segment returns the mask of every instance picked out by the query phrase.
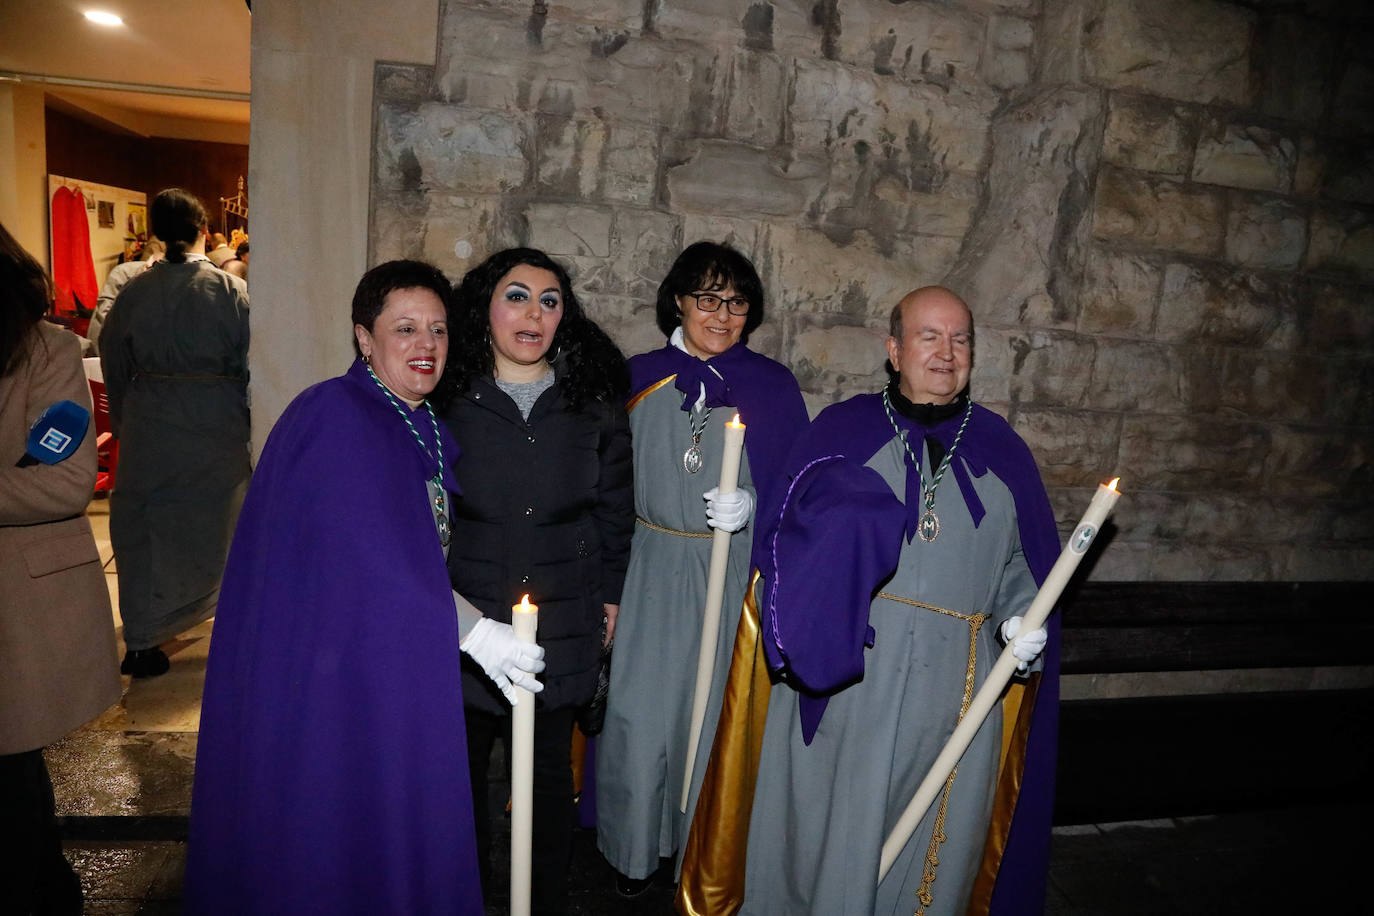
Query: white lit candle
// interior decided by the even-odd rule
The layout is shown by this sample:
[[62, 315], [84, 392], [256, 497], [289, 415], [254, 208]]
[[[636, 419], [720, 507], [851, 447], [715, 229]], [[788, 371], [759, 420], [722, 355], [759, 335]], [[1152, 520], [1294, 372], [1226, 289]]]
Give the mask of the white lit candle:
[[[938, 757], [882, 846], [878, 880], [880, 884], [912, 835], [1005, 688], [1018, 666], [1010, 640]], [[1042, 627], [1119, 497], [1119, 477], [1099, 487], [1088, 507], [1026, 612], [1021, 627], [1023, 633]]]
[[[528, 916], [531, 907], [533, 770], [534, 714], [534, 694], [522, 687], [515, 686], [518, 701], [512, 711], [512, 759], [510, 909], [511, 916]], [[512, 626], [517, 639], [532, 643], [536, 641], [538, 614], [538, 606], [530, 603], [527, 593], [518, 605], [512, 606]]]
[[[680, 807], [680, 812], [686, 812], [696, 755], [701, 736], [719, 636], [719, 629], [731, 533], [718, 528], [714, 531], [706, 595], [704, 604], [695, 689]], [[725, 432], [721, 470], [717, 491], [719, 497], [736, 491], [745, 432], [746, 428], [737, 414], [724, 427]]]

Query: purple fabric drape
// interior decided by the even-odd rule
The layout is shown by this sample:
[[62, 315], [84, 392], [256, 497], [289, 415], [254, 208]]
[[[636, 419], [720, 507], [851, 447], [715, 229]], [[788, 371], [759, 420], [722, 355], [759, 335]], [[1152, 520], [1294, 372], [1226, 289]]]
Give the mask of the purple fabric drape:
[[683, 410], [690, 409], [699, 396], [699, 383], [707, 386], [707, 407], [729, 406], [738, 409], [742, 423], [746, 424], [745, 449], [759, 498], [756, 518], [768, 518], [770, 508], [780, 496], [780, 473], [789, 448], [809, 421], [795, 378], [784, 366], [737, 343], [724, 353], [705, 362], [671, 345], [633, 357], [629, 362], [632, 397], [657, 382], [675, 375], [674, 385], [684, 396]]
[[[272, 432], [250, 487], [227, 564], [207, 674], [194, 788], [185, 894], [187, 911], [199, 914], [267, 912], [481, 914], [482, 908], [466, 752], [456, 615], [425, 483], [436, 467], [359, 362], [345, 376], [313, 386], [293, 401]], [[423, 407], [410, 418], [432, 451], [435, 434]], [[443, 428], [445, 461], [451, 466], [459, 451]], [[446, 487], [457, 490], [451, 472], [445, 471]]]

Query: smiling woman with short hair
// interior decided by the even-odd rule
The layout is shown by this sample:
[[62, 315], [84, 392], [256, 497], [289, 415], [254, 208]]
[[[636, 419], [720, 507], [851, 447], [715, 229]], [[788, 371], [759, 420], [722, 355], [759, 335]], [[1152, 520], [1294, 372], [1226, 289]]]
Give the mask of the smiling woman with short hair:
[[309, 387], [285, 410], [266, 443], [234, 537], [211, 645], [199, 733], [184, 902], [190, 913], [481, 914], [483, 909], [473, 838], [473, 808], [468, 779], [459, 655], [477, 657], [483, 667], [538, 691], [539, 648], [515, 639], [509, 625], [484, 618], [450, 587], [444, 559], [452, 540], [450, 506], [459, 491], [451, 469], [458, 452], [427, 401], [448, 358], [448, 280], [436, 267], [419, 261], [391, 261], [368, 270], [357, 287], [351, 312], [356, 359], [345, 374]]
[[[790, 444], [808, 420], [797, 381], [786, 367], [747, 348], [747, 338], [764, 318], [763, 285], [750, 259], [727, 245], [702, 241], [683, 250], [657, 290], [657, 323], [669, 340], [663, 348], [631, 358], [630, 422], [635, 442], [635, 503], [638, 520], [617, 633], [619, 646], [612, 671], [605, 727], [597, 752], [598, 845], [619, 874], [616, 887], [625, 897], [642, 894], [663, 858], [682, 848], [710, 750], [750, 569], [752, 530], [732, 537], [711, 692], [693, 771], [693, 784], [686, 815], [679, 811], [713, 528], [741, 533], [754, 516], [754, 502], [766, 509], [779, 490], [778, 470]], [[738, 490], [727, 496], [717, 496], [725, 425], [737, 411], [747, 428]]]

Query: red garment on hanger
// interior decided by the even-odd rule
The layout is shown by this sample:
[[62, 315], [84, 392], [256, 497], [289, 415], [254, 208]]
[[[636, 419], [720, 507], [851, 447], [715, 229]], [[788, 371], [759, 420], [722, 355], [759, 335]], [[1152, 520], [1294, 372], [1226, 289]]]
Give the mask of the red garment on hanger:
[[59, 314], [77, 314], [76, 303], [88, 310], [94, 310], [98, 294], [89, 234], [89, 224], [84, 196], [63, 185], [54, 193], [51, 205], [53, 252], [53, 278], [56, 296], [55, 311]]

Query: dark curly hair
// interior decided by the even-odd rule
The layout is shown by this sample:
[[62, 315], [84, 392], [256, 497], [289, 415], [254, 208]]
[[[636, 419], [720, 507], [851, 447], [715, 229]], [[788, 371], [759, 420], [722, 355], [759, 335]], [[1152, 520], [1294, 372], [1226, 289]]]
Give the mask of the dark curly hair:
[[[444, 305], [446, 312], [451, 312], [451, 290], [448, 279], [438, 267], [423, 261], [402, 259], [385, 262], [368, 270], [359, 281], [352, 300], [351, 315], [353, 325], [360, 325], [372, 334], [377, 317], [384, 311], [386, 297], [393, 291], [418, 288], [432, 290]], [[360, 346], [354, 333], [353, 345], [357, 358], [363, 358]]]
[[675, 261], [657, 290], [656, 322], [665, 335], [671, 335], [681, 321], [675, 297], [698, 291], [720, 290], [730, 286], [750, 303], [741, 336], [743, 342], [764, 320], [764, 301], [762, 283], [752, 262], [739, 251], [725, 244], [700, 240], [684, 249]]
[[52, 285], [46, 272], [18, 241], [0, 223], [0, 377], [4, 377], [23, 363], [26, 351], [24, 341], [49, 308], [52, 298]]
[[490, 336], [490, 303], [501, 280], [517, 266], [525, 265], [549, 271], [558, 279], [564, 312], [550, 345], [548, 359], [557, 372], [559, 387], [574, 410], [591, 401], [620, 402], [629, 392], [629, 374], [623, 354], [600, 327], [587, 317], [572, 288], [571, 280], [565, 268], [537, 248], [511, 248], [493, 254], [468, 272], [454, 288], [450, 306], [450, 351], [444, 374], [433, 400], [444, 405], [467, 391], [476, 378], [495, 374], [495, 359]]

